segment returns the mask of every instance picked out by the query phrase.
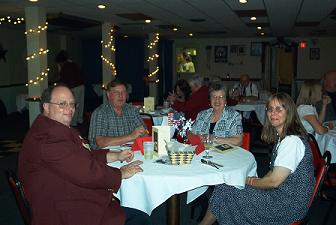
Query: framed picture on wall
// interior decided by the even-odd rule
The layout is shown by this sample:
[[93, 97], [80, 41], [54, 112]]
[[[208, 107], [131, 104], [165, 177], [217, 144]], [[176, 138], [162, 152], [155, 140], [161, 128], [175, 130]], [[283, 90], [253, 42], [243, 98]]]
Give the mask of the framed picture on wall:
[[246, 55], [246, 46], [244, 45], [240, 45], [238, 48], [238, 55], [242, 56], [245, 55]]
[[232, 54], [236, 54], [237, 53], [238, 45], [231, 45], [230, 48], [230, 53]]
[[215, 63], [226, 63], [228, 60], [228, 46], [215, 46], [214, 53]]
[[262, 42], [251, 42], [251, 46], [250, 53], [251, 56], [261, 56], [262, 54]]
[[320, 48], [310, 48], [310, 60], [320, 60]]

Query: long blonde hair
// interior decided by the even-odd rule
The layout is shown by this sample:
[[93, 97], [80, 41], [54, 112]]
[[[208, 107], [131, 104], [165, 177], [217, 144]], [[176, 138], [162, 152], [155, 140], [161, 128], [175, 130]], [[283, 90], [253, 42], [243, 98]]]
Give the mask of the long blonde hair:
[[296, 103], [297, 106], [302, 105], [313, 105], [320, 101], [322, 96], [322, 86], [319, 80], [305, 80], [300, 90], [299, 96], [298, 97]]

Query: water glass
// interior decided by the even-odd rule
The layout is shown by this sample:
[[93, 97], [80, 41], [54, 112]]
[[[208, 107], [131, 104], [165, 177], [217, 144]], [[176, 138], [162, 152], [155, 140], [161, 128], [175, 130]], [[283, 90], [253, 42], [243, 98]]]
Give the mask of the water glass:
[[213, 145], [213, 136], [209, 134], [204, 138], [203, 137], [203, 141], [205, 149], [205, 156], [202, 157], [208, 159], [211, 158], [213, 157], [209, 155], [209, 151]]
[[144, 153], [144, 157], [146, 160], [151, 159], [153, 159], [154, 149], [154, 142], [150, 141], [151, 142], [143, 142]]

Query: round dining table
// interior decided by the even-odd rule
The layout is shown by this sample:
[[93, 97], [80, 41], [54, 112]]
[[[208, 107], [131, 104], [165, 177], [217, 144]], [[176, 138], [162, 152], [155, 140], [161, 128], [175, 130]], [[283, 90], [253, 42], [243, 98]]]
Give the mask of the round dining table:
[[[245, 188], [245, 180], [247, 176], [256, 176], [257, 164], [254, 157], [250, 152], [239, 147], [235, 147], [225, 152], [218, 152], [214, 150], [209, 151], [212, 157], [210, 160], [222, 166], [217, 168], [200, 162], [205, 152], [194, 156], [190, 164], [176, 165], [169, 165], [156, 162], [158, 158], [151, 160], [144, 160], [143, 155], [139, 152], [135, 152], [134, 160], [143, 160], [142, 166], [143, 172], [135, 174], [133, 177], [123, 180], [120, 188], [116, 195], [122, 206], [134, 208], [138, 209], [150, 215], [154, 209], [171, 197], [181, 193], [187, 192], [187, 204], [191, 202], [206, 191], [209, 186], [225, 183], [240, 188]], [[178, 207], [169, 209], [174, 215], [178, 215], [176, 219], [170, 219], [167, 224], [179, 224], [179, 216]], [[107, 165], [120, 168], [126, 163], [114, 162]]]

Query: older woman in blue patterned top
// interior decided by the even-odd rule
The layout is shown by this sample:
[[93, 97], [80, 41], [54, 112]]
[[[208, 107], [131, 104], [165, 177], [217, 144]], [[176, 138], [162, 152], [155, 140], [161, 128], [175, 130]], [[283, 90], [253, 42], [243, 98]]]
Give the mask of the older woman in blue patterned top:
[[226, 106], [226, 90], [220, 81], [212, 84], [210, 88], [209, 87], [210, 103], [212, 108], [202, 111], [198, 114], [194, 124], [192, 127], [192, 133], [195, 134], [200, 135], [202, 139], [205, 138], [205, 135], [210, 134], [210, 138], [216, 142], [220, 144], [230, 144], [240, 146], [242, 142], [243, 132], [241, 115], [237, 112]]

